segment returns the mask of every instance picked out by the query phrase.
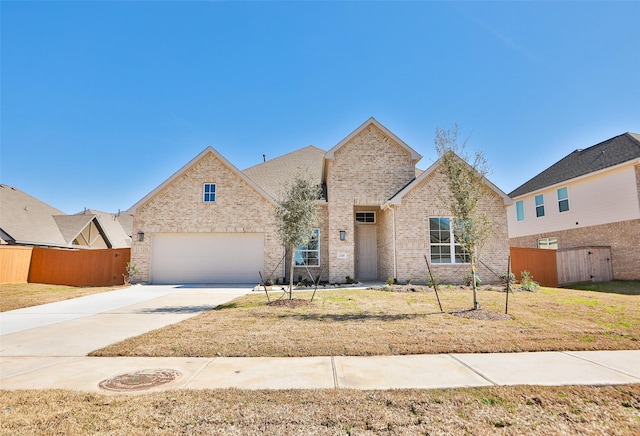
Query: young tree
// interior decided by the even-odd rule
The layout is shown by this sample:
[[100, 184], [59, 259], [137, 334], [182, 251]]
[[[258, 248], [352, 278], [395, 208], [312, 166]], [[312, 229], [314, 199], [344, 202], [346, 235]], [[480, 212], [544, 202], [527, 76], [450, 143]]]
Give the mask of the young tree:
[[443, 199], [448, 205], [453, 217], [452, 224], [456, 240], [470, 257], [474, 308], [478, 308], [476, 267], [483, 246], [492, 234], [492, 229], [489, 218], [486, 214], [479, 209], [479, 204], [486, 191], [486, 175], [488, 171], [488, 165], [482, 152], [476, 151], [471, 158], [465, 150], [469, 138], [460, 143], [458, 139], [459, 127], [455, 124], [450, 130], [436, 129], [435, 144], [438, 155], [442, 160], [442, 171], [446, 178], [448, 191], [442, 194]]
[[290, 182], [286, 184], [278, 202], [275, 214], [276, 227], [280, 239], [290, 256], [290, 268], [289, 299], [292, 299], [292, 290], [294, 277], [295, 255], [295, 249], [300, 246], [308, 244], [317, 225], [317, 209], [316, 202], [320, 194], [320, 188], [309, 179], [301, 174], [297, 174]]

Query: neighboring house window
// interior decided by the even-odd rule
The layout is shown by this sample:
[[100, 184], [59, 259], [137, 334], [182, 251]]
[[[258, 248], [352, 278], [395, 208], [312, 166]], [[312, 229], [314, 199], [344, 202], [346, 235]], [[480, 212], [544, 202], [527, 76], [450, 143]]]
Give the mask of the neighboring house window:
[[535, 196], [536, 213], [536, 217], [542, 217], [545, 215], [544, 204], [544, 198], [543, 194], [541, 194]]
[[521, 200], [516, 202], [516, 209], [517, 221], [523, 221], [525, 217], [524, 212], [524, 204], [523, 200]]
[[569, 210], [568, 188], [564, 187], [557, 190], [557, 195], [559, 208], [559, 212], [564, 212]]
[[206, 183], [204, 184], [203, 193], [203, 201], [206, 202], [215, 202], [216, 200], [216, 184], [212, 183]]
[[375, 212], [356, 212], [356, 223], [375, 223]]
[[442, 217], [431, 217], [429, 221], [430, 247], [431, 259], [431, 263], [446, 264], [465, 264], [470, 262], [469, 255], [455, 240], [454, 230], [451, 224], [451, 219]]
[[299, 246], [295, 251], [295, 266], [301, 266], [305, 265], [308, 266], [320, 266], [320, 254], [319, 233], [319, 229], [315, 229], [312, 237], [307, 245], [303, 246]]
[[558, 249], [558, 245], [557, 238], [555, 237], [548, 237], [550, 238], [546, 238], [538, 239], [538, 248], [543, 249]]

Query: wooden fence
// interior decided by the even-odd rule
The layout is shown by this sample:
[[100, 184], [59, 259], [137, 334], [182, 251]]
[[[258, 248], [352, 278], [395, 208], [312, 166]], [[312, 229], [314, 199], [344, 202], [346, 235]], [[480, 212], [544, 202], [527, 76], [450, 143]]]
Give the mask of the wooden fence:
[[532, 248], [510, 247], [511, 261], [511, 270], [515, 275], [517, 280], [521, 279], [520, 275], [522, 271], [529, 271], [534, 280], [543, 286], [554, 287], [558, 287], [559, 283], [558, 281], [557, 266], [556, 251], [554, 250]]
[[598, 282], [609, 281], [613, 279], [613, 272], [611, 258], [611, 251], [610, 247], [600, 247], [592, 246], [590, 247], [585, 247], [557, 250], [557, 267], [558, 281], [560, 285], [589, 281]]
[[124, 281], [123, 275], [126, 270], [126, 266], [130, 259], [130, 248], [89, 250], [69, 250], [35, 247], [33, 249], [28, 281], [32, 283], [41, 283], [77, 286], [105, 286], [122, 285]]
[[31, 261], [32, 253], [32, 247], [12, 246], [2, 245], [0, 248], [0, 283], [27, 283]]
[[613, 279], [613, 273], [610, 247], [581, 247], [555, 250], [530, 248], [510, 247], [511, 259], [511, 269], [516, 276], [516, 280], [520, 280], [520, 273], [525, 270], [530, 272], [534, 280], [544, 286], [555, 287], [573, 283], [592, 281], [596, 282], [609, 281]]

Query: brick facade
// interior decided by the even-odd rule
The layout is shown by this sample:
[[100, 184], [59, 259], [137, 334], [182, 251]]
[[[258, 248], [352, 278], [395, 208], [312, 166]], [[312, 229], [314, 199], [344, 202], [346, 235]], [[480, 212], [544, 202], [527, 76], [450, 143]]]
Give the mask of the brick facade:
[[538, 239], [552, 237], [556, 237], [558, 241], [558, 248], [573, 248], [585, 246], [610, 246], [611, 250], [613, 273], [614, 279], [623, 280], [640, 280], [640, 219], [620, 222], [553, 232], [543, 233], [510, 239], [510, 244], [515, 247], [536, 248]]
[[[376, 209], [415, 177], [415, 168], [409, 152], [393, 141], [374, 125], [370, 124], [337, 151], [333, 159], [327, 160], [327, 185], [329, 212], [328, 216], [330, 281], [342, 282], [347, 276], [355, 278], [355, 227], [354, 206], [369, 206]], [[339, 241], [339, 230], [346, 230], [346, 241]], [[346, 258], [337, 258], [339, 253], [346, 256]]]
[[[443, 174], [437, 169], [425, 178], [404, 197], [400, 206], [396, 206], [396, 230], [397, 279], [402, 282], [410, 279], [414, 282], [429, 282], [428, 271], [424, 256], [430, 257], [429, 217], [450, 217], [451, 213], [440, 195], [448, 189]], [[478, 273], [484, 283], [495, 283], [499, 281], [494, 271], [498, 274], [506, 272], [509, 252], [506, 218], [506, 207], [503, 199], [496, 193], [487, 188], [486, 193], [480, 203], [480, 210], [488, 216], [492, 223], [492, 234], [478, 255], [484, 264], [478, 264]], [[463, 283], [466, 276], [470, 274], [470, 265], [442, 265], [432, 264], [432, 270], [437, 281], [444, 283]]]
[[[140, 207], [134, 216], [133, 231], [135, 236], [140, 230], [146, 234], [143, 242], [138, 242], [134, 236], [131, 251], [131, 262], [139, 267], [140, 273], [132, 279], [136, 281], [149, 281], [151, 248], [154, 233], [261, 233], [265, 235], [264, 271], [272, 271], [281, 260], [283, 252], [275, 231], [274, 218], [274, 205], [259, 193], [212, 153], [207, 153], [161, 191]], [[216, 183], [216, 201], [212, 203], [202, 202], [203, 183]]]
[[[335, 283], [344, 282], [346, 277], [357, 278], [355, 211], [372, 211], [376, 216], [375, 224], [360, 224], [375, 227], [377, 258], [373, 258], [378, 280], [396, 279], [400, 281], [427, 282], [428, 276], [424, 256], [429, 256], [429, 216], [451, 216], [440, 195], [446, 187], [442, 176], [434, 166], [416, 181], [415, 164], [421, 156], [373, 119], [363, 125], [324, 156], [323, 181], [326, 185], [327, 201], [318, 203], [320, 239], [320, 267], [309, 267], [311, 275]], [[264, 235], [264, 267], [262, 273], [265, 279], [273, 272], [272, 278], [282, 280], [286, 274], [289, 256], [283, 261], [284, 250], [278, 239], [274, 222], [274, 203], [262, 189], [212, 149], [208, 149], [135, 206], [133, 233], [144, 232], [145, 241], [132, 241], [131, 260], [140, 268], [140, 274], [132, 278], [137, 281], [149, 281], [151, 277], [151, 249], [155, 234], [178, 233], [192, 234], [231, 233], [260, 233]], [[493, 221], [495, 233], [482, 253], [482, 260], [494, 271], [505, 271], [508, 252], [505, 194], [488, 189], [481, 205]], [[469, 271], [469, 265], [438, 265], [434, 270], [440, 282], [460, 283]], [[216, 203], [202, 202], [202, 188], [205, 183], [216, 183]], [[478, 271], [485, 282], [493, 282], [495, 277], [482, 265]], [[295, 267], [294, 280], [309, 278], [305, 268]], [[402, 192], [402, 202], [391, 204], [388, 200]], [[347, 234], [345, 240], [340, 240], [341, 229]], [[254, 173], [265, 168], [253, 168]]]

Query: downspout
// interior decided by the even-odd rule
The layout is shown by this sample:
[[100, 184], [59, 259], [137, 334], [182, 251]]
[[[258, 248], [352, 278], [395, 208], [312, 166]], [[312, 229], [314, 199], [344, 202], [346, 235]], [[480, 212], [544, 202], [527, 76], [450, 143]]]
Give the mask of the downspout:
[[396, 246], [396, 224], [395, 207], [394, 209], [388, 201], [386, 204], [382, 206], [382, 210], [391, 209], [392, 213], [392, 234], [393, 256], [393, 278], [397, 280], [397, 256], [396, 251], [397, 253]]
[[397, 270], [396, 249], [396, 225], [395, 208], [391, 207], [392, 213], [392, 223], [393, 229], [392, 227], [393, 241], [393, 263], [394, 279], [397, 279]]

